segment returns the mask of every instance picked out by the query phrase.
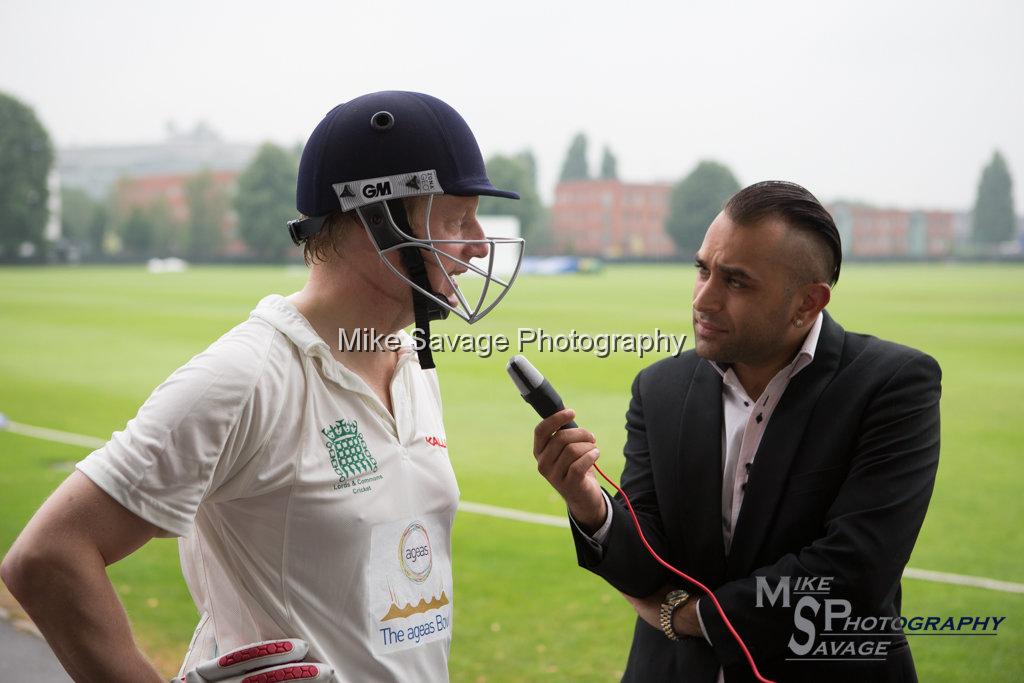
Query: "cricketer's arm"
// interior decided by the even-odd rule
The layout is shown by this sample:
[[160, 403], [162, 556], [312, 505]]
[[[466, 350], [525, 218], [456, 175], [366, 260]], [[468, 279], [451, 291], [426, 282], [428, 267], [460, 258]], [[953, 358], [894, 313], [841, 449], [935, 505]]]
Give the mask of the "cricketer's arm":
[[162, 531], [123, 507], [82, 473], [75, 470], [50, 496], [27, 524], [4, 559], [0, 573], [5, 584], [35, 623], [72, 679], [76, 681], [105, 681], [109, 683], [167, 683], [135, 643], [126, 613], [107, 575], [106, 567], [129, 555]]

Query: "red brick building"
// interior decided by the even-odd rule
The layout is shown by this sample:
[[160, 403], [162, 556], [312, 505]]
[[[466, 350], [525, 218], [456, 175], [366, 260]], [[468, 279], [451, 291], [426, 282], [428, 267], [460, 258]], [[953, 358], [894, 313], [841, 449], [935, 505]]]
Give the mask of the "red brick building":
[[[675, 256], [675, 246], [664, 229], [669, 213], [670, 184], [635, 184], [614, 180], [565, 181], [557, 185], [551, 213], [551, 249], [553, 253], [612, 258], [654, 258]], [[958, 213], [947, 211], [882, 208], [851, 202], [836, 202], [826, 206], [835, 220], [842, 239], [844, 255], [856, 258], [941, 258], [952, 254], [957, 240]]]
[[674, 255], [676, 248], [664, 228], [669, 212], [670, 184], [636, 184], [613, 180], [565, 181], [557, 185], [551, 213], [551, 250], [555, 253], [613, 258], [628, 257], [668, 257]]
[[[182, 227], [189, 221], [189, 208], [186, 190], [187, 182], [198, 174], [184, 174], [159, 175], [121, 178], [117, 183], [115, 193], [115, 210], [122, 215], [127, 215], [132, 209], [149, 207], [162, 200], [168, 206], [171, 221]], [[237, 234], [237, 216], [231, 208], [231, 200], [236, 189], [239, 172], [232, 170], [209, 171], [215, 188], [225, 199], [226, 208], [220, 226], [222, 232], [225, 255], [239, 255], [247, 252], [247, 248]]]
[[837, 225], [842, 239], [844, 255], [863, 258], [935, 258], [951, 255], [955, 246], [958, 215], [954, 212], [929, 210], [910, 210], [881, 208], [846, 202], [838, 202], [827, 206]]

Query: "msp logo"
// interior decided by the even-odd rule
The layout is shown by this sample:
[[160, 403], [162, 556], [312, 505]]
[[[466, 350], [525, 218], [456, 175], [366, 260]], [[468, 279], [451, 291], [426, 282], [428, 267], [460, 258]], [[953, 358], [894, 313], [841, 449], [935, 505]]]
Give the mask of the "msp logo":
[[325, 444], [329, 453], [331, 465], [343, 482], [349, 479], [368, 472], [377, 472], [378, 464], [371, 454], [363, 437], [358, 430], [357, 420], [347, 421], [341, 418], [333, 425], [322, 428], [321, 433], [325, 438]]
[[425, 527], [418, 522], [413, 522], [406, 528], [401, 537], [398, 545], [399, 561], [405, 575], [414, 582], [421, 583], [427, 579], [432, 569], [432, 552], [429, 538]]
[[1006, 617], [994, 615], [987, 616], [965, 615], [958, 617], [922, 616], [906, 617], [901, 615], [857, 616], [853, 614], [851, 601], [844, 598], [831, 598], [834, 577], [802, 576], [798, 577], [780, 576], [773, 590], [766, 576], [756, 576], [756, 607], [780, 607], [793, 610], [794, 632], [787, 644], [794, 657], [787, 657], [785, 661], [835, 661], [839, 660], [884, 661], [888, 655], [888, 649], [900, 636], [923, 635], [996, 635], [999, 627]]

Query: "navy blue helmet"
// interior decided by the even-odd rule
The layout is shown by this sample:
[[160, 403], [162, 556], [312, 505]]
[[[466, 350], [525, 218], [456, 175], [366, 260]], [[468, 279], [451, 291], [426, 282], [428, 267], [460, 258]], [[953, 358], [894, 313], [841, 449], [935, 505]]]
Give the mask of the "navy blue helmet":
[[[328, 216], [338, 210], [355, 213], [389, 269], [412, 288], [418, 338], [429, 336], [429, 320], [445, 318], [452, 311], [471, 324], [484, 316], [505, 296], [517, 275], [524, 247], [522, 238], [486, 237], [481, 240], [432, 240], [429, 217], [432, 197], [439, 194], [466, 196], [483, 195], [519, 199], [518, 193], [496, 188], [488, 178], [481, 151], [467, 123], [451, 106], [428, 94], [400, 91], [381, 91], [356, 98], [333, 108], [315, 128], [304, 148], [298, 172], [296, 206], [304, 218], [288, 222], [288, 230], [297, 245], [319, 232]], [[457, 263], [460, 271], [471, 271], [486, 279], [477, 302], [469, 302], [456, 285], [444, 262]], [[424, 254], [433, 259], [448, 279], [460, 305], [454, 306], [432, 289], [423, 263]], [[489, 257], [485, 266], [462, 260], [439, 248], [453, 243], [486, 245]], [[424, 236], [415, 236], [401, 199], [425, 195]], [[494, 250], [501, 245], [517, 251], [514, 270], [506, 280], [494, 273]], [[392, 250], [399, 254], [405, 273], [383, 256]], [[434, 367], [428, 350], [419, 356], [423, 367]]]

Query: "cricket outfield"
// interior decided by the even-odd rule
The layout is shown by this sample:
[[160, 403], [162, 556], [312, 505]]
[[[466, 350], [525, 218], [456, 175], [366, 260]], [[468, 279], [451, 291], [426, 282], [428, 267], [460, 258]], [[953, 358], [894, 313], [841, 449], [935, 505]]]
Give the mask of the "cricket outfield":
[[[1024, 438], [1024, 268], [1008, 266], [850, 264], [845, 268], [828, 310], [844, 326], [919, 348], [935, 357], [943, 368], [942, 453], [936, 490], [910, 567], [1024, 583], [1024, 534], [1020, 531]], [[302, 268], [193, 268], [184, 273], [153, 275], [138, 267], [0, 268], [0, 411], [15, 422], [101, 438], [122, 427], [156, 384], [244, 317], [264, 294], [295, 292], [305, 280]], [[465, 501], [561, 517], [564, 506], [537, 473], [530, 452], [534, 414], [517, 396], [502, 367], [527, 329], [568, 337], [634, 337], [639, 334], [690, 335], [689, 308], [692, 268], [676, 266], [612, 267], [598, 274], [522, 278], [497, 310], [472, 328], [457, 319], [434, 325], [436, 333], [505, 336], [512, 346], [507, 352], [447, 349], [436, 353], [446, 413], [447, 443]], [[454, 535], [456, 595], [451, 669], [453, 681], [613, 681], [621, 675], [632, 632], [632, 611], [613, 589], [577, 567], [567, 529], [462, 511], [457, 517]], [[921, 681], [1017, 681], [1024, 670], [1024, 593], [908, 578], [903, 583], [904, 615], [1006, 616], [995, 637], [911, 637]], [[560, 353], [527, 344], [522, 350], [548, 376], [602, 445], [602, 463], [611, 477], [619, 475], [629, 386], [636, 371], [661, 356], [621, 349], [605, 354], [578, 348]], [[112, 579], [127, 608], [143, 647], [170, 675], [186, 646], [197, 616], [178, 570], [176, 544], [159, 539], [111, 568]], [[33, 511], [89, 449], [0, 431], [0, 552], [5, 551]]]

